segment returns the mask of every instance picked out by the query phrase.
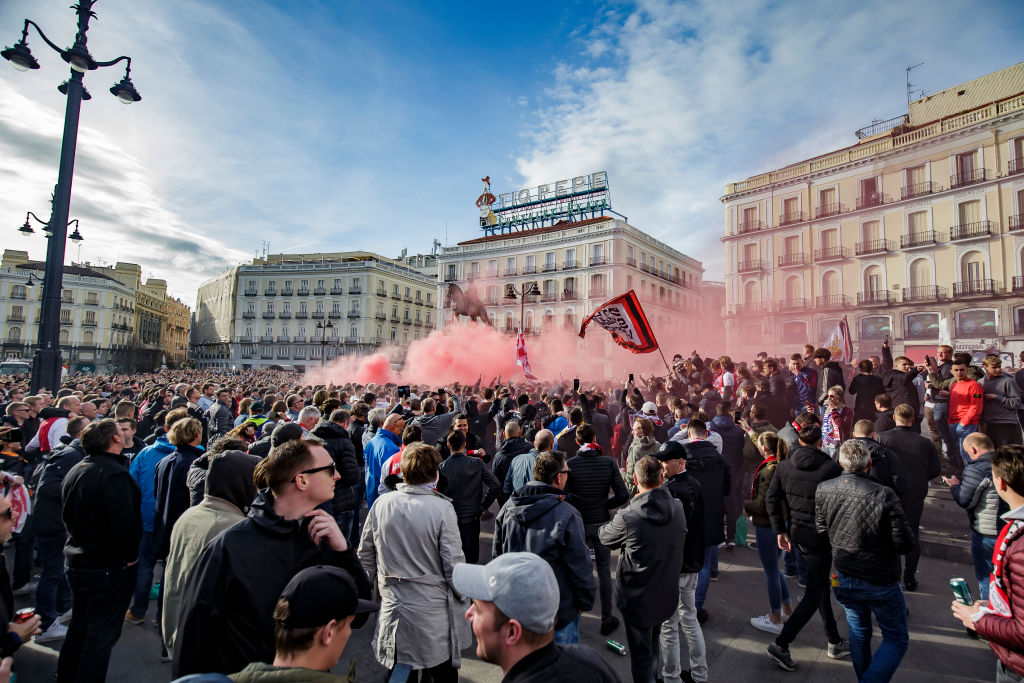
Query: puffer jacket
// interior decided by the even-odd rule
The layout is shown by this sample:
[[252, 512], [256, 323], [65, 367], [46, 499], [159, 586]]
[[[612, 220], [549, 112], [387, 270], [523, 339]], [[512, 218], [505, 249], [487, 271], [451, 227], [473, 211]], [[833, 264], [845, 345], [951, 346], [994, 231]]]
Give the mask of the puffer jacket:
[[729, 493], [731, 485], [731, 470], [712, 443], [705, 440], [684, 443], [686, 454], [686, 470], [700, 483], [704, 513], [704, 542], [706, 546], [717, 545], [725, 541], [722, 519], [724, 512], [724, 497]]
[[853, 437], [866, 447], [871, 455], [871, 467], [868, 475], [876, 482], [892, 488], [902, 500], [906, 493], [907, 487], [907, 481], [901, 459], [889, 449], [873, 439], [866, 437]]
[[645, 456], [654, 454], [659, 450], [661, 444], [652, 437], [645, 436], [638, 439], [633, 439], [630, 444], [627, 457], [626, 472], [621, 475], [630, 496], [635, 496], [638, 492], [638, 488], [634, 480], [634, 469], [637, 462]]
[[875, 482], [864, 472], [844, 472], [841, 476], [823, 482], [818, 486], [815, 501], [815, 522], [817, 533], [828, 536], [833, 550], [835, 567], [839, 571], [877, 585], [891, 584], [900, 581], [901, 567], [899, 555], [909, 553], [913, 547], [915, 536], [908, 522], [895, 492], [890, 488]]
[[[499, 482], [504, 483], [514, 458], [519, 455], [530, 452], [533, 448], [533, 444], [521, 437], [511, 437], [504, 440], [499, 448], [490, 464], [492, 471]], [[503, 490], [500, 502], [503, 504], [508, 499]]]
[[[497, 499], [501, 491], [501, 486], [489, 468], [481, 459], [468, 455], [464, 451], [451, 454], [448, 458], [442, 461], [439, 467], [439, 474], [447, 478], [446, 494], [452, 501], [458, 522], [463, 523], [479, 520], [482, 511], [487, 509], [493, 501]], [[481, 494], [484, 486], [488, 487], [486, 494]]]
[[774, 456], [769, 459], [765, 459], [757, 468], [752, 485], [751, 500], [744, 502], [744, 512], [751, 517], [753, 526], [770, 526], [771, 522], [766, 507], [765, 499], [770, 485], [778, 465], [778, 461]]
[[793, 541], [810, 548], [821, 548], [827, 545], [827, 538], [818, 533], [815, 522], [815, 494], [820, 483], [839, 476], [842, 470], [827, 454], [817, 448], [801, 445], [790, 453], [790, 457], [780, 463], [766, 495], [766, 509], [776, 534], [788, 534]]
[[[1004, 569], [1001, 579], [1013, 617], [1008, 618], [995, 613], [989, 613], [977, 619], [974, 623], [977, 634], [986, 640], [996, 656], [1005, 666], [1019, 675], [1024, 675], [1024, 632], [1019, 621], [1024, 613], [1024, 574], [1024, 535], [1019, 534], [1007, 545], [1002, 564]], [[1024, 519], [1024, 513], [1018, 510], [1007, 512], [1004, 519], [1008, 523]]]
[[999, 497], [993, 484], [991, 467], [992, 461], [992, 453], [984, 453], [964, 466], [962, 482], [951, 487], [950, 491], [955, 501], [966, 510], [972, 529], [983, 536], [996, 537], [1004, 524], [998, 515], [1007, 512], [1008, 507]]
[[355, 506], [353, 487], [360, 483], [361, 473], [356, 457], [354, 445], [348, 431], [340, 425], [327, 420], [321, 420], [310, 433], [322, 440], [326, 449], [334, 461], [340, 478], [335, 483], [335, 489], [332, 507], [335, 515], [344, 512], [353, 510]]
[[552, 567], [559, 587], [559, 605], [556, 617], [556, 629], [564, 628], [582, 611], [588, 611], [593, 607], [595, 596], [593, 570], [585, 537], [583, 522], [579, 512], [565, 500], [565, 495], [560, 489], [537, 481], [530, 481], [513, 495], [498, 514], [495, 521], [492, 558], [507, 552], [529, 552], [539, 555]]
[[[572, 496], [571, 501], [581, 514], [584, 524], [602, 524], [610, 520], [610, 511], [620, 506], [629, 499], [627, 490], [614, 460], [603, 453], [601, 448], [595, 442], [581, 446], [576, 455], [568, 460], [569, 475], [565, 491]], [[613, 494], [610, 498], [609, 491]]]

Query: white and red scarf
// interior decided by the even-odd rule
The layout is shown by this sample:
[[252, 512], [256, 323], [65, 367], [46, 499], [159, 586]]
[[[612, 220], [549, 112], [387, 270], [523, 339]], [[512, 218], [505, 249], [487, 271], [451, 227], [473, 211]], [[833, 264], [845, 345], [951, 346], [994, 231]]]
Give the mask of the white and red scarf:
[[1024, 520], [1014, 520], [1005, 526], [998, 536], [993, 554], [993, 569], [990, 581], [989, 600], [988, 611], [1002, 617], [1013, 617], [1009, 594], [1003, 581], [1005, 571], [1004, 562], [1007, 549], [1010, 543], [1016, 539], [1024, 528]]

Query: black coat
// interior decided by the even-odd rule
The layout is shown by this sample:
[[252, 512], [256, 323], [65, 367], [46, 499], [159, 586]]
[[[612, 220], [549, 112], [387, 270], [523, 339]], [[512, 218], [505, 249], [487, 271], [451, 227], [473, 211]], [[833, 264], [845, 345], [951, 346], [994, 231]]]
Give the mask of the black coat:
[[849, 390], [850, 394], [855, 396], [854, 420], [866, 419], [874, 421], [876, 417], [874, 403], [875, 396], [885, 392], [881, 377], [874, 375], [859, 374], [851, 380]]
[[[456, 452], [440, 463], [439, 473], [447, 479], [446, 496], [452, 499], [452, 504], [459, 522], [467, 522], [479, 520], [482, 511], [487, 509], [493, 501], [497, 499], [501, 491], [501, 485], [486, 464], [480, 459], [462, 452]], [[485, 484], [487, 488], [487, 494], [482, 493]]]
[[191, 505], [191, 496], [187, 483], [188, 472], [192, 464], [203, 452], [198, 448], [186, 445], [177, 447], [175, 451], [158, 462], [155, 473], [156, 481], [156, 514], [154, 520], [154, 538], [155, 554], [158, 559], [166, 559], [169, 551], [170, 539], [174, 523]]
[[358, 420], [353, 419], [350, 423], [349, 433], [354, 447], [358, 464], [360, 468], [366, 467], [363, 454], [363, 434], [366, 427], [366, 423]]
[[139, 487], [130, 474], [125, 459], [120, 456], [104, 452], [89, 453], [67, 473], [61, 486], [62, 516], [68, 535], [64, 553], [69, 567], [79, 569], [106, 569], [123, 566], [138, 559], [139, 544], [142, 536], [141, 495]]
[[816, 503], [816, 531], [828, 536], [834, 555], [834, 563], [837, 570], [875, 584], [891, 584], [900, 581], [901, 571], [899, 555], [908, 553], [914, 545], [914, 534], [894, 491], [871, 480], [864, 472], [845, 472], [839, 477], [824, 482], [817, 488]]
[[688, 471], [684, 471], [666, 480], [663, 486], [678, 500], [682, 503], [686, 519], [687, 529], [682, 566], [680, 573], [698, 573], [702, 567], [705, 550], [704, 531], [704, 510], [702, 493], [699, 481]]
[[908, 404], [913, 408], [915, 416], [920, 414], [920, 401], [917, 389], [913, 384], [913, 379], [917, 376], [918, 372], [917, 368], [911, 369], [908, 373], [893, 369], [893, 360], [891, 349], [887, 346], [883, 346], [882, 375], [883, 386], [892, 399], [894, 407], [903, 404]]
[[570, 496], [570, 502], [580, 511], [584, 524], [602, 524], [610, 520], [610, 510], [616, 509], [629, 499], [628, 493], [616, 463], [611, 457], [605, 456], [601, 449], [592, 443], [578, 450], [576, 455], [568, 460], [569, 475], [565, 490]]
[[360, 598], [369, 599], [370, 583], [353, 550], [335, 552], [324, 542], [314, 546], [308, 531], [308, 520], [286, 520], [274, 513], [272, 493], [266, 489], [259, 492], [246, 518], [223, 532], [208, 544], [201, 553], [184, 587], [172, 671], [173, 676], [205, 672], [235, 673], [251, 662], [272, 662], [274, 657], [274, 609], [283, 588], [298, 571], [314, 565], [332, 565], [346, 570], [354, 579]]
[[[490, 464], [493, 473], [498, 481], [504, 483], [513, 459], [517, 456], [521, 454], [530, 452], [533, 448], [533, 444], [521, 437], [505, 438]], [[509, 498], [502, 493], [499, 499], [502, 504]]]
[[658, 625], [674, 614], [678, 606], [679, 574], [678, 568], [682, 566], [687, 528], [684, 507], [667, 489], [660, 487], [640, 494], [631, 499], [628, 506], [617, 512], [614, 519], [600, 528], [599, 537], [602, 544], [612, 549], [621, 548], [617, 576], [619, 609], [628, 624], [641, 627]]
[[876, 435], [880, 435], [895, 428], [894, 412], [893, 408], [885, 411], [878, 412], [874, 422], [874, 426]]
[[361, 480], [361, 472], [356, 458], [354, 445], [348, 431], [340, 425], [329, 421], [320, 421], [312, 431], [312, 435], [323, 440], [325, 448], [332, 457], [335, 463], [340, 478], [335, 483], [335, 490], [332, 506], [335, 515], [342, 512], [354, 510], [355, 500], [352, 487], [358, 484]]
[[794, 542], [812, 548], [820, 548], [827, 546], [827, 539], [818, 533], [815, 523], [815, 496], [818, 485], [822, 482], [839, 476], [843, 471], [827, 454], [813, 447], [800, 446], [779, 464], [766, 496], [766, 505], [773, 529], [777, 535], [787, 533]]
[[878, 442], [892, 451], [900, 459], [907, 483], [906, 490], [901, 499], [904, 509], [908, 516], [913, 519], [915, 514], [920, 515], [927, 492], [929, 480], [940, 475], [941, 468], [938, 454], [930, 440], [908, 427], [897, 426], [893, 429], [878, 435]]
[[865, 437], [854, 437], [858, 441], [862, 442], [870, 453], [872, 462], [869, 475], [873, 481], [893, 489], [901, 501], [907, 491], [907, 481], [901, 460], [895, 453], [875, 440]]
[[620, 679], [595, 650], [583, 645], [560, 645], [550, 642], [548, 644], [530, 653], [515, 663], [504, 677], [501, 683], [576, 683], [581, 680], [590, 683], [620, 683]]
[[725, 540], [723, 518], [724, 511], [724, 497], [728, 495], [731, 487], [731, 470], [712, 443], [705, 441], [697, 441], [684, 444], [687, 471], [700, 483], [704, 513], [704, 542], [706, 546], [718, 545]]
[[61, 485], [68, 472], [86, 456], [80, 440], [76, 439], [51, 452], [36, 469], [40, 471], [32, 509], [33, 529], [36, 534], [57, 534], [66, 532], [62, 516]]

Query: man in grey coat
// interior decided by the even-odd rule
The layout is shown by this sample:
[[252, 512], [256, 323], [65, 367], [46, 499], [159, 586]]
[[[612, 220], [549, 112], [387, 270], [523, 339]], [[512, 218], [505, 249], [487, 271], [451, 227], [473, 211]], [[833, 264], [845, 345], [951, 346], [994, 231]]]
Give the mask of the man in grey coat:
[[634, 476], [639, 492], [612, 520], [599, 529], [600, 542], [610, 548], [622, 548], [618, 570], [618, 606], [624, 618], [634, 683], [654, 683], [661, 623], [673, 615], [678, 603], [679, 568], [682, 564], [687, 529], [683, 505], [666, 489], [661, 487], [663, 475], [660, 461], [651, 456], [643, 456], [634, 467]]
[[231, 392], [227, 389], [220, 389], [216, 395], [216, 401], [206, 410], [205, 417], [208, 428], [208, 443], [212, 445], [220, 438], [226, 435], [234, 427], [234, 418], [231, 407]]

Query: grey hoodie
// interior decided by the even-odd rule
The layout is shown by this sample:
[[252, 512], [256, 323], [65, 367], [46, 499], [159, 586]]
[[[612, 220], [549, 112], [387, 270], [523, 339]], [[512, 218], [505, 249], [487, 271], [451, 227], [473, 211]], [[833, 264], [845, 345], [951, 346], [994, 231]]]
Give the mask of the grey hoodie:
[[994, 399], [985, 398], [982, 413], [982, 422], [1018, 424], [1017, 411], [1021, 403], [1021, 396], [1013, 376], [1001, 374], [994, 378], [986, 377], [978, 382], [982, 384], [985, 394], [994, 394], [998, 397]]

